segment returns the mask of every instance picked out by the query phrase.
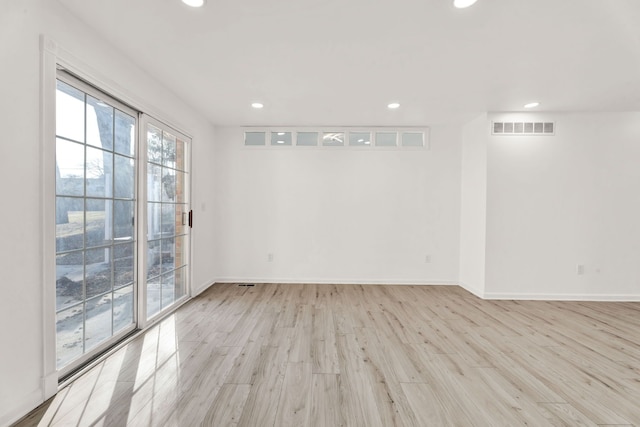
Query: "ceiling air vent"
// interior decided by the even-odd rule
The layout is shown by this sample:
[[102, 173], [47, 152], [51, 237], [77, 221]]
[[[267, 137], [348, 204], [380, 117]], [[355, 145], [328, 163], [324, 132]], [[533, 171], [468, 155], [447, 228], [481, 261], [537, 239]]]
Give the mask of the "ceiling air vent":
[[555, 122], [492, 122], [492, 135], [554, 135], [555, 127]]

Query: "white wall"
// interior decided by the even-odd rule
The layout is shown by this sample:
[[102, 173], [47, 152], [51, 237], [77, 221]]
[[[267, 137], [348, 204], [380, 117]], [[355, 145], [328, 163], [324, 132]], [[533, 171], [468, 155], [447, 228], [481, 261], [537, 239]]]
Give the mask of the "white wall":
[[[640, 299], [640, 154], [640, 113], [583, 114], [490, 115], [489, 120], [552, 120], [556, 122], [556, 136], [489, 136], [488, 151], [486, 297], [577, 299]], [[584, 265], [585, 275], [576, 274], [577, 264]]]
[[[462, 197], [462, 230], [471, 240], [462, 235], [464, 265], [459, 269], [460, 247], [461, 175], [467, 189], [472, 189], [474, 176], [481, 176], [481, 161], [461, 172], [461, 130], [455, 127], [433, 127], [430, 151], [380, 152], [309, 150], [244, 150], [239, 128], [220, 128], [213, 147], [214, 130], [203, 118], [54, 2], [49, 0], [2, 2], [0, 17], [0, 54], [3, 83], [0, 112], [2, 118], [1, 171], [5, 201], [0, 212], [2, 295], [0, 299], [0, 343], [0, 426], [9, 423], [42, 401], [43, 354], [42, 273], [39, 160], [39, 35], [44, 33], [140, 103], [154, 106], [154, 115], [172, 122], [193, 136], [194, 287], [201, 291], [216, 278], [224, 280], [415, 283], [458, 282], [458, 272], [473, 285], [482, 277], [480, 258], [472, 269], [467, 261], [482, 248], [481, 217], [473, 218], [473, 211], [482, 212], [482, 199], [467, 196], [482, 193], [482, 183]], [[556, 137], [488, 137], [486, 220], [486, 296], [496, 297], [640, 298], [640, 167], [640, 113], [627, 114], [567, 114], [548, 117], [558, 122]], [[484, 155], [471, 149], [475, 137], [465, 132], [465, 161]], [[585, 275], [575, 275], [577, 263], [585, 264]], [[479, 140], [489, 131], [478, 124]], [[424, 255], [431, 254], [432, 263], [424, 264]], [[267, 262], [267, 253], [274, 253], [274, 262]], [[499, 114], [487, 119], [509, 119]]]
[[146, 74], [70, 15], [56, 2], [49, 0], [23, 0], [16, 2], [2, 2], [0, 13], [0, 55], [3, 85], [0, 107], [2, 122], [2, 139], [0, 155], [2, 159], [3, 207], [0, 211], [0, 232], [3, 242], [0, 251], [2, 274], [2, 297], [0, 301], [0, 340], [2, 347], [0, 354], [0, 425], [5, 425], [28, 411], [42, 401], [43, 354], [42, 263], [40, 214], [41, 205], [39, 126], [40, 57], [39, 35], [46, 34], [98, 73], [144, 104], [154, 106], [156, 115], [179, 126], [194, 137], [193, 163], [194, 181], [192, 198], [196, 212], [196, 226], [194, 233], [193, 284], [199, 289], [211, 283], [215, 275], [211, 261], [214, 228], [209, 213], [214, 210], [210, 186], [214, 178], [208, 163], [213, 156], [213, 129], [206, 121]]
[[465, 125], [462, 134], [461, 202], [460, 237], [460, 262], [459, 281], [461, 286], [479, 296], [483, 296], [485, 288], [486, 211], [487, 177], [487, 147], [489, 126], [487, 120], [487, 115], [483, 114]]
[[[218, 128], [216, 138], [216, 224], [220, 225], [216, 238], [219, 281], [324, 282], [347, 283], [456, 283], [458, 274], [460, 190], [460, 127], [433, 127], [431, 131], [431, 149], [427, 151], [296, 147], [244, 148], [241, 128]], [[273, 262], [267, 262], [267, 253], [273, 253]], [[431, 255], [431, 263], [425, 263], [425, 255]]]

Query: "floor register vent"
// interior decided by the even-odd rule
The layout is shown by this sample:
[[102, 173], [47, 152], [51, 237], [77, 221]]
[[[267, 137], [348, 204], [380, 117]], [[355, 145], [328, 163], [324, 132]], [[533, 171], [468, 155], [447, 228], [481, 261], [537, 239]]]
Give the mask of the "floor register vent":
[[555, 122], [492, 122], [492, 135], [545, 135], [549, 136], [554, 135], [555, 129]]

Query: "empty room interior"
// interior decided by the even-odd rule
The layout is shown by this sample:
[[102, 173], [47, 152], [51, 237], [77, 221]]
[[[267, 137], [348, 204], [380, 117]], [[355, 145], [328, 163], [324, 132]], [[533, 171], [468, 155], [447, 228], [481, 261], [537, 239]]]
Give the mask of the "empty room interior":
[[0, 426], [157, 426], [640, 426], [640, 2], [633, 0], [400, 0], [393, 2], [314, 0], [19, 0], [0, 2], [2, 157], [6, 194], [2, 216], [2, 297], [0, 301]]

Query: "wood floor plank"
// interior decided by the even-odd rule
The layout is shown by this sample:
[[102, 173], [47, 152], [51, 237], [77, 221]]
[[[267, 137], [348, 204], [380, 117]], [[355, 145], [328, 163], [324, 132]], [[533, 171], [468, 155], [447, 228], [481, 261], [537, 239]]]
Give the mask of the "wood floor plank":
[[241, 352], [235, 360], [233, 366], [228, 375], [225, 379], [225, 383], [230, 384], [253, 384], [258, 373], [257, 370], [258, 364], [262, 355], [261, 352], [264, 351], [263, 346], [258, 342], [249, 342], [243, 347]]
[[200, 425], [210, 406], [212, 396], [216, 396], [224, 384], [224, 380], [227, 376], [232, 367], [235, 360], [241, 351], [241, 347], [219, 347], [220, 352], [210, 359], [202, 367], [200, 375], [197, 375], [196, 380], [191, 382], [189, 389], [183, 389], [181, 396], [177, 403], [177, 419], [180, 425]]
[[458, 412], [451, 406], [443, 405], [438, 396], [430, 385], [425, 383], [402, 383], [401, 387], [405, 393], [417, 421], [415, 425], [432, 426], [461, 426], [470, 425], [471, 421]]
[[202, 424], [206, 426], [228, 426], [230, 427], [238, 425], [239, 419], [251, 388], [250, 384], [224, 384], [216, 396], [211, 406], [204, 417]]
[[252, 287], [224, 284], [214, 285], [82, 375], [16, 426], [54, 425], [157, 426], [212, 425], [247, 426], [449, 426], [571, 426], [640, 425], [640, 302], [485, 301], [456, 286], [400, 286], [257, 284]]
[[375, 379], [368, 376], [368, 368], [364, 366], [366, 358], [354, 334], [346, 334], [337, 336], [337, 344], [340, 363], [340, 397], [342, 417], [347, 425], [384, 426], [377, 406], [375, 397], [372, 390]]
[[311, 350], [313, 365], [313, 373], [339, 374], [339, 366], [336, 342], [336, 328], [334, 324], [334, 317], [330, 309], [325, 306], [319, 308], [315, 307], [313, 313], [313, 318]]
[[376, 329], [370, 328], [362, 328], [357, 330], [358, 336], [362, 337], [363, 350], [368, 358], [378, 366], [384, 373], [385, 378], [399, 382], [420, 382], [421, 379], [420, 374], [404, 350], [402, 343], [394, 337], [381, 337]]
[[285, 373], [285, 369], [287, 362], [287, 351], [286, 347], [263, 346], [256, 372], [255, 380], [251, 388], [242, 412], [238, 425], [241, 426], [273, 426], [275, 422], [276, 412], [278, 404]]
[[308, 304], [298, 304], [296, 312], [292, 338], [289, 342], [289, 356], [288, 361], [293, 362], [313, 363], [312, 346], [312, 335], [313, 313], [313, 307]]
[[311, 396], [312, 374], [312, 364], [300, 362], [289, 362], [286, 368], [282, 390], [278, 404], [275, 425], [285, 427], [296, 427], [309, 425], [309, 418], [311, 414]]
[[340, 394], [339, 375], [329, 374], [312, 374], [311, 409], [311, 415], [309, 421], [309, 426], [315, 427], [338, 426], [342, 426], [346, 425], [342, 418], [341, 403], [339, 396]]
[[476, 373], [478, 378], [492, 390], [494, 397], [513, 410], [514, 415], [520, 420], [520, 425], [542, 426], [547, 425], [549, 421], [542, 412], [539, 405], [527, 398], [525, 394], [511, 383], [495, 368], [475, 368], [473, 373]]
[[453, 375], [453, 382], [457, 397], [467, 412], [474, 414], [474, 420], [482, 425], [496, 425], [505, 426], [526, 425], [519, 410], [509, 403], [499, 399], [490, 384], [485, 383], [477, 372], [477, 368], [469, 367], [461, 356], [454, 354], [437, 354], [432, 356], [435, 364]]
[[547, 419], [552, 426], [557, 427], [595, 427], [599, 426], [577, 410], [571, 405], [567, 403], [540, 403], [539, 406], [541, 412]]

